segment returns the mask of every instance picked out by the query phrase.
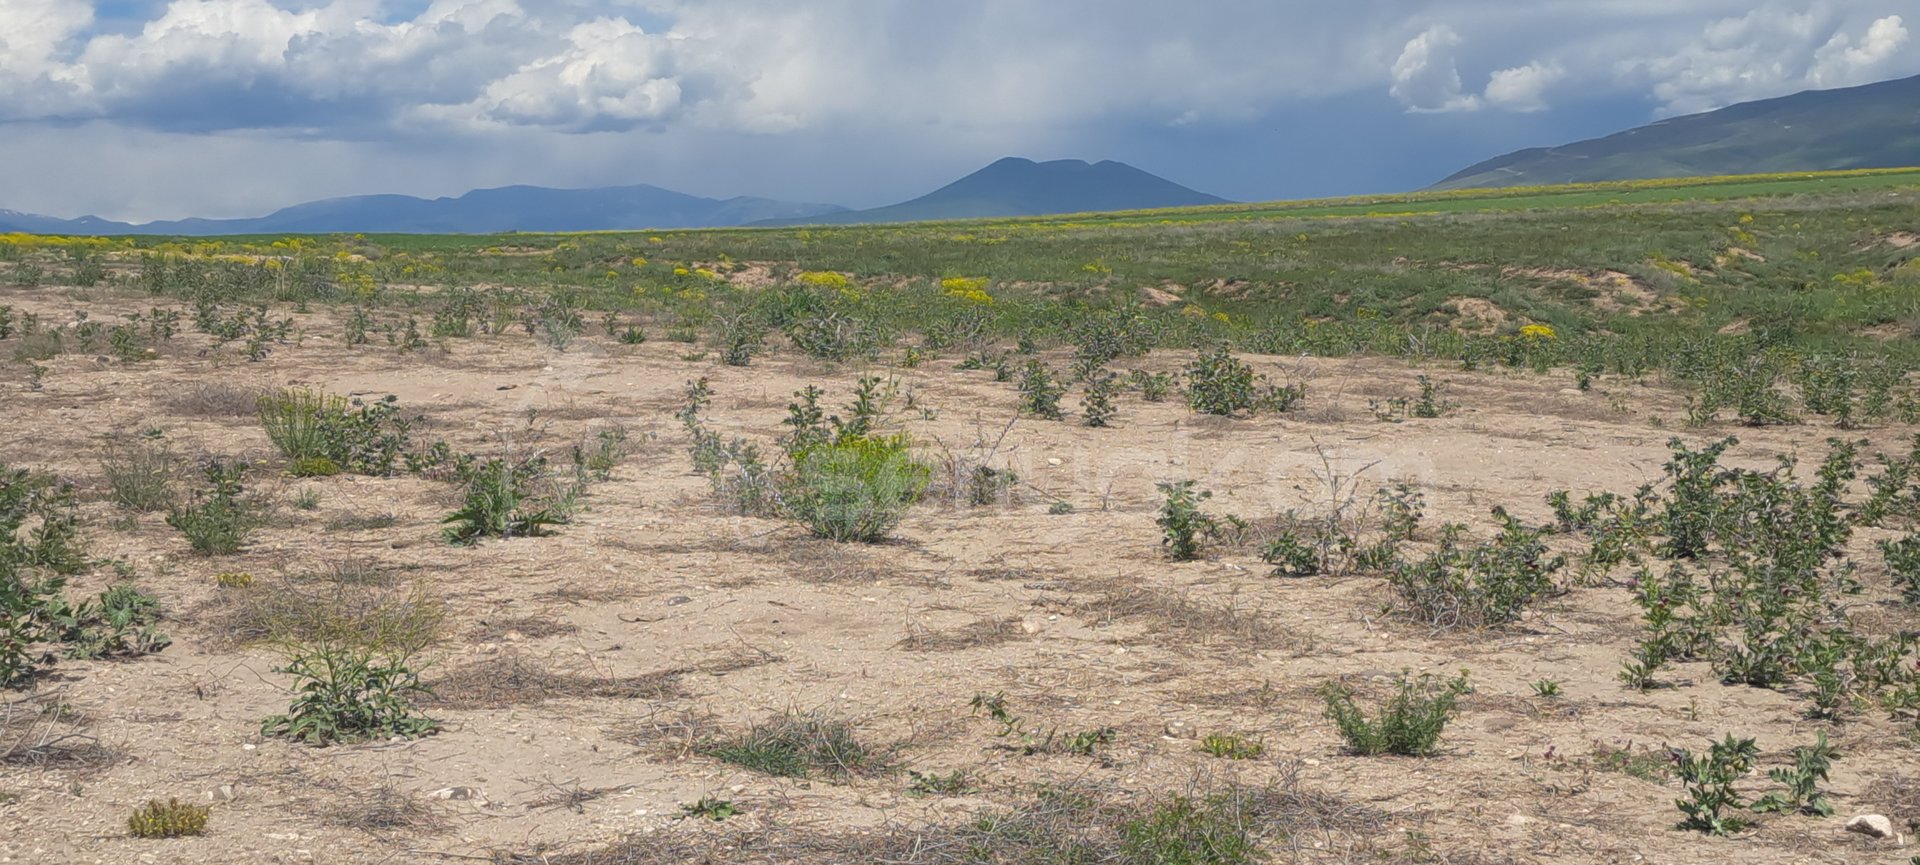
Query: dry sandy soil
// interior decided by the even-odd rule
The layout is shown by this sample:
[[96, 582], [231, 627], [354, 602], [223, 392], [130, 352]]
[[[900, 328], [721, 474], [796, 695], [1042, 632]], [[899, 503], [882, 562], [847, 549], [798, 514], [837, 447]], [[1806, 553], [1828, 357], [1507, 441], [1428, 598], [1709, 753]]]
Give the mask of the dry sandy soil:
[[[1871, 711], [1836, 727], [1817, 727], [1792, 694], [1719, 684], [1704, 663], [1669, 674], [1687, 687], [1631, 692], [1615, 676], [1638, 632], [1637, 609], [1618, 581], [1569, 589], [1508, 630], [1436, 634], [1388, 613], [1378, 577], [1276, 579], [1249, 549], [1215, 549], [1203, 562], [1169, 563], [1158, 544], [1156, 482], [1193, 478], [1215, 494], [1207, 508], [1255, 520], [1326, 507], [1328, 469], [1372, 488], [1407, 480], [1427, 496], [1427, 528], [1459, 520], [1488, 535], [1494, 504], [1541, 523], [1549, 489], [1629, 491], [1660, 476], [1683, 400], [1664, 388], [1605, 379], [1589, 394], [1566, 389], [1566, 378], [1430, 369], [1461, 407], [1446, 417], [1390, 425], [1373, 419], [1367, 400], [1410, 393], [1417, 370], [1395, 361], [1249, 357], [1261, 372], [1310, 387], [1304, 409], [1229, 422], [1126, 396], [1114, 429], [1021, 418], [996, 455], [1025, 482], [1010, 502], [977, 509], [935, 499], [916, 508], [885, 545], [837, 547], [787, 522], [732, 516], [713, 502], [672, 416], [689, 378], [711, 379], [715, 427], [772, 442], [793, 391], [819, 383], [838, 407], [862, 371], [778, 354], [732, 369], [682, 343], [619, 346], [595, 334], [558, 353], [523, 336], [481, 337], [418, 353], [341, 345], [331, 314], [297, 314], [300, 339], [257, 363], [189, 334], [143, 364], [70, 354], [53, 359], [37, 392], [10, 366], [0, 459], [77, 481], [93, 555], [126, 560], [165, 606], [173, 647], [134, 662], [62, 662], [37, 687], [78, 710], [99, 748], [66, 761], [0, 766], [0, 861], [25, 863], [537, 861], [650, 833], [664, 845], [749, 831], [844, 833], [963, 819], [1035, 783], [1081, 783], [1146, 795], [1228, 777], [1256, 785], [1287, 777], [1342, 804], [1333, 818], [1280, 853], [1303, 861], [1587, 863], [1893, 863], [1914, 852], [1841, 830], [1853, 813], [1893, 813], [1904, 831], [1920, 761], [1910, 730]], [[617, 421], [639, 445], [555, 536], [450, 548], [439, 525], [458, 497], [450, 485], [414, 478], [258, 479], [282, 505], [241, 555], [199, 559], [157, 513], [130, 520], [101, 498], [99, 451], [106, 437], [158, 427], [181, 453], [276, 459], [256, 419], [218, 411], [222, 391], [292, 384], [398, 400], [431, 422], [415, 438], [445, 438], [469, 450], [566, 445]], [[288, 682], [273, 651], [228, 640], [224, 594], [216, 574], [249, 571], [263, 586], [350, 562], [373, 566], [446, 606], [444, 638], [430, 654], [443, 732], [417, 741], [316, 748], [261, 737], [260, 720], [287, 708]], [[1728, 732], [1757, 738], [1769, 769], [1825, 728], [1845, 753], [1832, 778], [1836, 818], [1774, 816], [1733, 840], [1673, 831], [1679, 787], [1604, 769], [1600, 753], [1701, 745]], [[891, 749], [901, 771], [842, 782], [775, 780], [687, 751], [687, 737], [721, 734], [792, 708], [849, 718], [866, 741]], [[1475, 686], [1432, 759], [1346, 756], [1315, 691], [1342, 676], [1375, 699], [1402, 669], [1449, 674], [1467, 668]], [[1015, 390], [945, 358], [893, 374], [918, 408], [897, 418], [934, 459], [996, 442], [1015, 413]], [[1118, 731], [1100, 758], [1017, 754], [967, 704], [996, 691], [1035, 726]], [[165, 842], [128, 839], [127, 813], [154, 796], [213, 804], [206, 836]], [[1730, 463], [1761, 468], [1787, 452], [1818, 461], [1829, 427], [1746, 429]], [[0, 301], [63, 322], [79, 307], [106, 321], [135, 303], [13, 290]], [[912, 796], [905, 771], [967, 769], [982, 792], [954, 797]], [[1242, 731], [1266, 744], [1259, 760], [1223, 761], [1197, 752], [1197, 734]], [[1875, 555], [1862, 555], [1867, 614], [1899, 617]], [[681, 806], [715, 794], [744, 812], [725, 823], [681, 819]], [[1904, 452], [1905, 428], [1865, 430], [1877, 449]], [[1176, 371], [1186, 358], [1163, 351], [1142, 365]], [[1530, 682], [1560, 680], [1560, 698], [1534, 697]], [[390, 528], [354, 528], [351, 518], [391, 514]], [[321, 497], [311, 512], [287, 504], [304, 488]], [[112, 578], [105, 568], [72, 589], [95, 592]], [[1860, 532], [1856, 554], [1887, 533]], [[1725, 431], [1680, 430], [1693, 442]]]

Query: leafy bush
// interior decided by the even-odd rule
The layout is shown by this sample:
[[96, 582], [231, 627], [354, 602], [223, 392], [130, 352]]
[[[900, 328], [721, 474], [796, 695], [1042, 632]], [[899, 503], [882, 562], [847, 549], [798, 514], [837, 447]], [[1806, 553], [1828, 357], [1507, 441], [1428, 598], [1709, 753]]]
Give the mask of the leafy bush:
[[1796, 747], [1793, 752], [1794, 766], [1775, 768], [1768, 773], [1769, 778], [1786, 786], [1786, 790], [1769, 793], [1753, 804], [1753, 809], [1760, 812], [1786, 812], [1825, 817], [1833, 816], [1835, 807], [1825, 793], [1818, 788], [1819, 783], [1828, 780], [1832, 764], [1838, 756], [1838, 750], [1828, 740], [1825, 731], [1819, 731], [1814, 745]]
[[256, 506], [244, 497], [243, 475], [249, 467], [246, 463], [231, 463], [215, 460], [204, 465], [203, 471], [211, 487], [205, 490], [195, 490], [188, 506], [173, 508], [167, 518], [167, 523], [182, 532], [195, 552], [207, 556], [229, 555], [238, 551], [259, 522]]
[[1101, 428], [1109, 426], [1116, 411], [1112, 403], [1117, 375], [1102, 368], [1090, 374], [1086, 380], [1083, 413], [1086, 425], [1090, 427]]
[[1438, 628], [1478, 628], [1498, 626], [1516, 620], [1533, 601], [1553, 587], [1553, 574], [1565, 565], [1564, 556], [1550, 556], [1538, 530], [1527, 528], [1501, 511], [1495, 511], [1507, 520], [1502, 534], [1488, 544], [1462, 545], [1459, 527], [1450, 527], [1443, 537], [1440, 548], [1419, 562], [1399, 564], [1388, 573], [1389, 582], [1407, 605], [1411, 615]]
[[148, 839], [163, 839], [203, 835], [210, 815], [210, 807], [180, 803], [176, 798], [163, 803], [155, 798], [134, 811], [128, 822], [129, 833], [134, 837]]
[[1021, 409], [1025, 412], [1050, 420], [1059, 420], [1064, 416], [1059, 403], [1065, 392], [1065, 386], [1058, 381], [1051, 369], [1039, 360], [1033, 360], [1025, 367], [1019, 385], [1019, 390], [1022, 396]]
[[1199, 558], [1205, 539], [1216, 531], [1217, 523], [1213, 518], [1200, 510], [1200, 503], [1212, 497], [1211, 491], [1195, 491], [1196, 482], [1190, 480], [1171, 483], [1156, 484], [1164, 499], [1156, 522], [1162, 530], [1162, 544], [1174, 561], [1189, 561]]
[[171, 644], [171, 639], [159, 632], [160, 603], [131, 584], [119, 584], [106, 589], [97, 599], [83, 602], [76, 607], [59, 609], [51, 618], [58, 640], [66, 645], [65, 653], [69, 657], [83, 659], [118, 657], [135, 657], [160, 651]]
[[903, 435], [886, 437], [862, 436], [812, 447], [796, 455], [792, 480], [785, 496], [786, 509], [817, 536], [841, 542], [875, 542], [885, 538], [923, 494], [931, 477], [931, 469], [912, 458], [910, 438]]
[[465, 479], [467, 487], [463, 505], [443, 520], [446, 538], [455, 545], [470, 545], [483, 538], [537, 537], [549, 533], [549, 526], [565, 523], [566, 519], [549, 504], [540, 503], [531, 486], [544, 472], [544, 460], [536, 459], [511, 462], [495, 457], [473, 468]]
[[1900, 540], [1882, 540], [1878, 544], [1890, 577], [1895, 587], [1900, 590], [1907, 603], [1920, 604], [1920, 535], [1910, 535]]
[[1379, 711], [1376, 719], [1369, 719], [1354, 701], [1353, 691], [1342, 682], [1330, 682], [1322, 688], [1326, 716], [1334, 722], [1350, 750], [1361, 755], [1391, 754], [1409, 756], [1427, 756], [1434, 753], [1438, 740], [1452, 716], [1459, 697], [1471, 690], [1465, 671], [1460, 676], [1443, 682], [1428, 674], [1414, 680], [1403, 674], [1396, 693]]
[[1745, 828], [1751, 822], [1738, 814], [1748, 806], [1735, 789], [1733, 784], [1750, 772], [1759, 752], [1753, 739], [1737, 739], [1729, 733], [1723, 741], [1712, 743], [1705, 754], [1694, 754], [1684, 749], [1675, 749], [1672, 754], [1676, 771], [1685, 785], [1687, 797], [1675, 802], [1686, 818], [1675, 828], [1697, 831], [1712, 835], [1727, 835]]
[[382, 477], [393, 474], [409, 450], [412, 421], [401, 416], [394, 396], [369, 404], [300, 387], [264, 393], [258, 400], [258, 413], [270, 441], [292, 462], [293, 473], [299, 476], [321, 476], [341, 471]]
[[1264, 411], [1284, 412], [1305, 396], [1304, 388], [1298, 385], [1272, 386], [1222, 346], [1198, 359], [1187, 368], [1187, 394], [1189, 405], [1196, 412], [1221, 416], [1251, 415]]
[[438, 730], [438, 722], [415, 713], [412, 699], [430, 692], [403, 656], [384, 656], [370, 648], [339, 645], [292, 646], [288, 662], [275, 671], [295, 676], [295, 697], [286, 714], [273, 716], [263, 721], [261, 734], [319, 746], [394, 737], [413, 738], [429, 735]]

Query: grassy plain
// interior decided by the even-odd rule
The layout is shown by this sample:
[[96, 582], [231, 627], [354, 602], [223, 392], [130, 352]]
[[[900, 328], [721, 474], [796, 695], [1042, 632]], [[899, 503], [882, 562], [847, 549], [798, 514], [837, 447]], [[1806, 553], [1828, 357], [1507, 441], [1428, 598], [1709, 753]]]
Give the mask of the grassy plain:
[[1920, 172], [1891, 171], [1415, 195], [1056, 218], [892, 226], [476, 237], [0, 238], [1, 465], [33, 474], [0, 476], [0, 676], [0, 858], [66, 861], [1046, 863], [1905, 861], [1896, 843], [1842, 830], [1855, 813], [1885, 813], [1907, 835], [1920, 819], [1920, 458], [1914, 443], [1920, 297]]

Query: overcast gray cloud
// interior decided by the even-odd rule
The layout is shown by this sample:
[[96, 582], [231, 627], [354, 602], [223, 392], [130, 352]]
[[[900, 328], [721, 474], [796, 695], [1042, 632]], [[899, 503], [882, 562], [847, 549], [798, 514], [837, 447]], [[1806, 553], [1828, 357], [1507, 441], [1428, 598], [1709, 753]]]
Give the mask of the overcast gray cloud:
[[[382, 191], [448, 193], [499, 182], [653, 182], [708, 194], [757, 193], [874, 204], [962, 167], [1008, 153], [1122, 158], [1150, 148], [1176, 180], [1183, 160], [1210, 177], [1239, 165], [1243, 182], [1209, 190], [1242, 198], [1287, 193], [1286, 140], [1327, 139], [1396, 112], [1409, 158], [1453, 158], [1441, 139], [1494, 151], [1561, 140], [1549, 131], [1602, 112], [1611, 128], [1757, 98], [1920, 73], [1915, 0], [1342, 0], [977, 0], [963, 4], [885, 0], [155, 0], [138, 13], [99, 11], [88, 0], [0, 0], [0, 160], [52, 160], [54, 170], [0, 179], [0, 207], [141, 218], [251, 212], [318, 195]], [[1357, 190], [1392, 175], [1340, 166]], [[1191, 144], [1186, 161], [1166, 145], [1172, 134]], [[1458, 113], [1479, 117], [1472, 127], [1447, 124]], [[1497, 140], [1502, 135], [1546, 135], [1546, 140]], [[85, 160], [119, 156], [110, 169]]]

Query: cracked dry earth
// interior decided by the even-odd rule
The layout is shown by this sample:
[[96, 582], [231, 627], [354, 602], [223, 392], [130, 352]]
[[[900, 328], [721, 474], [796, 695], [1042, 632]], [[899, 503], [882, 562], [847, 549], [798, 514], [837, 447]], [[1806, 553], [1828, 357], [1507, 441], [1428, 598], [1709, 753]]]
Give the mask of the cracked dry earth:
[[[75, 863], [597, 861], [582, 855], [635, 836], [665, 845], [742, 832], [877, 832], [964, 819], [1037, 783], [1094, 785], [1117, 795], [1156, 794], [1197, 782], [1237, 778], [1252, 785], [1283, 778], [1333, 798], [1353, 817], [1275, 851], [1279, 862], [1904, 863], [1912, 851], [1842, 831], [1847, 816], [1898, 811], [1920, 769], [1912, 733], [1880, 712], [1829, 728], [1843, 754], [1830, 783], [1841, 812], [1833, 818], [1774, 816], [1733, 840], [1674, 831], [1679, 783], [1609, 771], [1605, 754], [1655, 755], [1729, 733], [1756, 737], [1770, 767], [1817, 729], [1794, 694], [1719, 684], [1705, 665], [1682, 665], [1669, 678], [1686, 684], [1642, 693], [1622, 688], [1615, 674], [1639, 632], [1637, 608], [1617, 578], [1577, 587], [1538, 605], [1518, 626], [1480, 633], [1434, 633], [1385, 610], [1389, 592], [1377, 576], [1278, 578], [1246, 547], [1215, 547], [1203, 561], [1170, 563], [1158, 545], [1156, 482], [1195, 479], [1215, 496], [1205, 506], [1256, 523], [1329, 505], [1328, 473], [1347, 477], [1363, 492], [1399, 480], [1427, 497], [1426, 543], [1437, 525], [1457, 520], [1485, 537], [1491, 507], [1545, 523], [1550, 489], [1629, 491], [1659, 478], [1684, 400], [1661, 386], [1602, 379], [1591, 393], [1566, 389], [1566, 377], [1474, 372], [1380, 360], [1248, 357], [1276, 381], [1306, 381], [1303, 408], [1234, 421], [1196, 417], [1175, 401], [1148, 404], [1129, 394], [1109, 430], [1015, 416], [1016, 392], [947, 356], [910, 369], [829, 365], [780, 353], [736, 369], [663, 341], [624, 347], [591, 335], [558, 353], [521, 335], [455, 340], [443, 349], [347, 348], [331, 313], [296, 314], [299, 340], [254, 364], [198, 335], [179, 336], [160, 356], [137, 364], [68, 354], [48, 361], [42, 390], [9, 378], [0, 460], [71, 477], [81, 488], [86, 539], [100, 560], [123, 559], [163, 603], [175, 645], [133, 662], [62, 662], [37, 687], [75, 711], [94, 744], [58, 759], [0, 765], [0, 862]], [[865, 372], [898, 376], [897, 421], [933, 461], [997, 445], [1022, 482], [1009, 501], [975, 509], [938, 495], [914, 509], [887, 544], [845, 547], [717, 506], [673, 416], [689, 378], [708, 377], [715, 395], [708, 421], [725, 433], [772, 442], [794, 390], [816, 383], [840, 406]], [[465, 450], [565, 446], [612, 422], [625, 425], [637, 446], [555, 536], [450, 547], [440, 537], [457, 492], [445, 482], [341, 476], [285, 479], [258, 422], [222, 391], [306, 384], [340, 394], [396, 397], [426, 419], [415, 440], [446, 439]], [[286, 709], [288, 680], [271, 648], [234, 640], [223, 599], [350, 562], [445, 607], [427, 678], [441, 695], [426, 707], [446, 727], [437, 736], [318, 749], [260, 736], [260, 720]], [[239, 556], [205, 560], [158, 513], [126, 518], [99, 497], [101, 445], [108, 436], [159, 428], [182, 455], [247, 456], [280, 505]], [[1343, 676], [1371, 699], [1401, 670], [1472, 674], [1459, 714], [1431, 759], [1345, 755], [1316, 695], [1323, 682]], [[693, 753], [687, 744], [795, 708], [849, 719], [900, 771], [836, 782], [770, 778]], [[1114, 728], [1101, 757], [1020, 756], [968, 707], [974, 694], [1001, 693], [1033, 726], [1066, 730]], [[128, 839], [127, 814], [154, 796], [213, 806], [207, 835], [168, 842]], [[1788, 452], [1817, 461], [1832, 430], [1820, 425], [1744, 430], [1730, 463], [1768, 467]], [[1378, 422], [1367, 400], [1406, 395], [1421, 370], [1448, 382], [1449, 416], [1400, 424]], [[3, 300], [56, 321], [83, 307], [101, 321], [136, 307], [33, 290]], [[912, 795], [906, 772], [969, 770], [978, 792], [948, 798]], [[1240, 731], [1266, 745], [1255, 760], [1219, 760], [1198, 752], [1195, 736]], [[1854, 538], [1868, 588], [1861, 614], [1908, 616]], [[741, 812], [726, 824], [682, 819], [682, 805], [716, 795]], [[1862, 432], [1875, 448], [1903, 453], [1907, 429]], [[1160, 351], [1139, 365], [1177, 371], [1186, 355]], [[221, 589], [217, 573], [250, 572], [255, 589]], [[73, 589], [97, 591], [113, 576], [104, 567]], [[1532, 694], [1530, 682], [1561, 681], [1557, 699]], [[313, 511], [286, 503], [310, 489]]]

